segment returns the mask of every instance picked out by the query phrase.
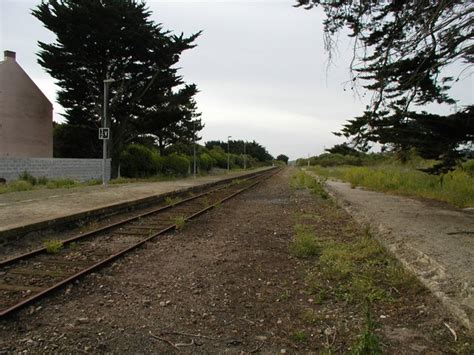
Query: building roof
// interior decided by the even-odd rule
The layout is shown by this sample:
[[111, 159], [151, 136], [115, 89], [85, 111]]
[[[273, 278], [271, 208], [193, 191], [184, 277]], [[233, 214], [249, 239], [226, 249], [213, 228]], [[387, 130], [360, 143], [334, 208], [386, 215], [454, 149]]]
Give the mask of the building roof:
[[16, 60], [16, 53], [12, 51], [6, 50], [4, 53], [4, 60], [0, 62], [0, 95], [20, 95], [24, 96], [33, 95], [42, 99], [52, 107], [52, 103], [49, 100], [29, 76], [18, 63]]

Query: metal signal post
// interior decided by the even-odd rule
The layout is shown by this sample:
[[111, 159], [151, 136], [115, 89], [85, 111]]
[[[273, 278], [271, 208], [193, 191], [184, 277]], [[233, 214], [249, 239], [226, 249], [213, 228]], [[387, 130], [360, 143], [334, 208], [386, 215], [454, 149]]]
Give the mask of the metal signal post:
[[[103, 80], [104, 86], [104, 91], [103, 114], [103, 126], [102, 135], [101, 139], [103, 140], [103, 152], [102, 173], [102, 177], [103, 187], [107, 187], [106, 167], [107, 153], [107, 141], [109, 138], [109, 130], [107, 127], [107, 118], [108, 100], [108, 96], [109, 88], [110, 84], [116, 80], [110, 78]], [[103, 133], [108, 132], [105, 134]]]

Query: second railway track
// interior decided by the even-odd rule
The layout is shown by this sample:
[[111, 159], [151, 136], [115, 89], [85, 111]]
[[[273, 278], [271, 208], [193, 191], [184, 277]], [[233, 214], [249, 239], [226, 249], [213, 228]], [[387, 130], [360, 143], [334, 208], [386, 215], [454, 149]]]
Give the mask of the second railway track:
[[280, 169], [272, 169], [247, 178], [237, 179], [231, 183], [181, 199], [169, 200], [164, 204], [150, 211], [62, 241], [61, 249], [55, 253], [48, 252], [46, 248], [41, 248], [4, 260], [0, 262], [0, 318], [3, 318], [32, 303], [71, 282], [105, 265], [154, 238], [179, 227], [183, 223], [198, 216], [210, 209], [248, 189], [277, 173]]

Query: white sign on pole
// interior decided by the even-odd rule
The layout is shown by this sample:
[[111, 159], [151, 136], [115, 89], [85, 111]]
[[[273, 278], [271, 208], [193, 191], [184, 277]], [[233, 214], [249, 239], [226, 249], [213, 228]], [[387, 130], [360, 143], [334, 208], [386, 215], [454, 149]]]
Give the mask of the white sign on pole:
[[102, 140], [108, 140], [110, 135], [109, 134], [109, 128], [99, 128], [99, 139]]

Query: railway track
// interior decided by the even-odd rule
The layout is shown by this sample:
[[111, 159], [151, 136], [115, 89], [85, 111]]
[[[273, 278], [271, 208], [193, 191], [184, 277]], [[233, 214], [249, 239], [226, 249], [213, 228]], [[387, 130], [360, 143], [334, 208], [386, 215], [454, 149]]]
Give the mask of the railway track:
[[200, 215], [277, 173], [280, 169], [272, 169], [252, 176], [234, 180], [230, 183], [217, 187], [212, 187], [208, 190], [182, 199], [169, 199], [163, 204], [150, 211], [62, 241], [56, 245], [58, 250], [54, 251], [46, 247], [37, 249], [24, 254], [0, 261], [0, 318], [4, 318], [48, 295], [67, 284], [104, 266], [153, 239], [172, 230], [180, 228], [184, 223]]

